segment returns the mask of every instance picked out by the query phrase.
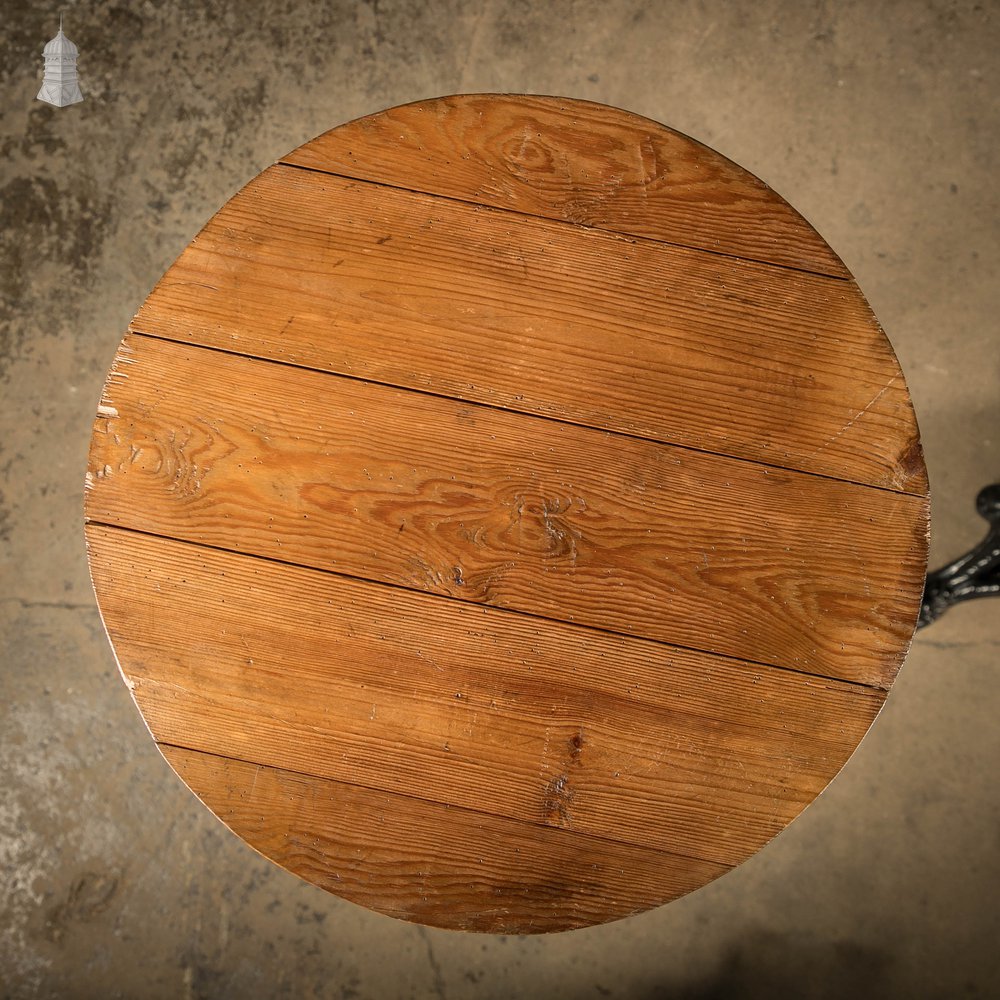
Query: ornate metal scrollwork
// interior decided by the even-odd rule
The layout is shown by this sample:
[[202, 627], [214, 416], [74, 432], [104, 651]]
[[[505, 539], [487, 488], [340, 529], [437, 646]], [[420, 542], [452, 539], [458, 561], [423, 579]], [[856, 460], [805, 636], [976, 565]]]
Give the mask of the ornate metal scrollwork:
[[980, 515], [989, 522], [990, 528], [984, 540], [968, 553], [938, 570], [928, 574], [917, 627], [922, 628], [932, 623], [954, 604], [974, 598], [1000, 595], [1000, 484], [993, 484], [982, 489], [977, 497], [976, 506]]

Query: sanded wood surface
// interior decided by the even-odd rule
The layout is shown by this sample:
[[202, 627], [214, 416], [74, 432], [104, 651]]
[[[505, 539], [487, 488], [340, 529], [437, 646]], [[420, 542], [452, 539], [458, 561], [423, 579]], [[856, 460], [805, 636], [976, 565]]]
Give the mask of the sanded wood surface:
[[[151, 727], [164, 742], [407, 795], [416, 786], [428, 800], [730, 865], [781, 830], [842, 766], [882, 704], [884, 692], [637, 640], [415, 593], [402, 603], [393, 588], [102, 527], [90, 528], [97, 572], [113, 582], [101, 605], [113, 622], [135, 616], [146, 624], [141, 632], [109, 626], [116, 650], [129, 664], [134, 696]], [[328, 669], [331, 646], [338, 650], [338, 671]], [[164, 602], [173, 610], [169, 618], [155, 614]]]
[[788, 824], [834, 777], [880, 710], [915, 624], [926, 561], [927, 483], [906, 384], [888, 342], [842, 263], [791, 208], [752, 176], [686, 137], [614, 109], [549, 99], [476, 96], [398, 108], [327, 133], [259, 176], [219, 212], [157, 285], [118, 351], [94, 425], [86, 492], [87, 538], [95, 589], [123, 674], [154, 737], [178, 774], [241, 837], [286, 868], [344, 897], [409, 920], [476, 930], [531, 932], [582, 926], [640, 911], [692, 890], [740, 863]]
[[131, 325], [137, 331], [385, 382], [795, 469], [921, 494], [927, 489], [909, 397], [892, 349], [854, 284], [469, 206], [280, 166], [263, 173], [217, 215], [158, 285]]
[[333, 129], [285, 156], [281, 162], [577, 224], [843, 277], [849, 272], [828, 245], [790, 205], [752, 174], [700, 143], [659, 123], [621, 110], [584, 101], [521, 95], [468, 95], [395, 107]]
[[133, 335], [119, 350], [120, 379], [106, 397], [113, 411], [93, 436], [93, 479], [88, 514], [100, 521], [523, 611], [888, 688], [907, 637], [910, 594], [922, 582], [923, 500], [882, 491], [401, 390]]
[[289, 870], [335, 894], [400, 918], [443, 927], [498, 933], [532, 933], [586, 926], [646, 909], [651, 894], [663, 900], [676, 898], [727, 872], [728, 868], [695, 859], [605, 841], [565, 830], [547, 830], [541, 837], [535, 829], [518, 822], [372, 790], [356, 784], [336, 782], [161, 744], [159, 748], [180, 776], [232, 830]]

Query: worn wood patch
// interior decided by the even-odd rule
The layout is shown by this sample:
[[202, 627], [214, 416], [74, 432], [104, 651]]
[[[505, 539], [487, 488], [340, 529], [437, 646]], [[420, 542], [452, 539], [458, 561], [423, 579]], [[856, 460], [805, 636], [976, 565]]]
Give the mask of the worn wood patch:
[[280, 166], [264, 173], [220, 211], [160, 282], [131, 325], [136, 331], [327, 370], [847, 480], [923, 494], [927, 486], [909, 397], [892, 349], [854, 284], [473, 207]]
[[111, 633], [138, 705], [158, 741], [350, 783], [728, 865], [737, 864], [781, 830], [826, 784], [851, 753], [882, 705], [883, 692], [537, 619], [111, 528], [88, 528], [92, 567]]
[[432, 592], [883, 687], [891, 683], [916, 612], [915, 592], [923, 575], [923, 500], [381, 386], [144, 337], [131, 337], [103, 402], [109, 414], [93, 437], [87, 510], [90, 519]]
[[284, 156], [282, 162], [560, 220], [841, 277], [849, 276], [845, 266], [821, 237], [790, 205], [752, 174], [702, 144], [663, 125], [621, 110], [583, 101], [521, 95], [465, 95], [401, 106], [339, 126]]
[[587, 837], [576, 832], [528, 825], [462, 809], [444, 809], [403, 796], [161, 744], [161, 752], [185, 783], [235, 832], [268, 857], [299, 876], [342, 897], [400, 918], [451, 928], [494, 933], [536, 933], [572, 929], [616, 919], [647, 909], [651, 898], [667, 902], [727, 872], [725, 866]]

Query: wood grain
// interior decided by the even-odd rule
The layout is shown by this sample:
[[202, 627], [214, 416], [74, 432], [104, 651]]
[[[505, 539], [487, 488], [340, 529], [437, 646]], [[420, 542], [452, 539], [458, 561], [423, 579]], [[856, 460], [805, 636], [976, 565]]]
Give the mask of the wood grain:
[[927, 551], [927, 483], [912, 406], [894, 352], [844, 265], [799, 215], [755, 177], [693, 140], [634, 115], [584, 102], [499, 95], [443, 98], [366, 117], [311, 141], [256, 178], [212, 219], [166, 274], [137, 315], [110, 371], [92, 436], [86, 495], [88, 552], [96, 594], [126, 682], [165, 758], [212, 810], [258, 850], [313, 883], [382, 912], [440, 926], [518, 933], [586, 926], [658, 905], [720, 876], [777, 834], [834, 777], [877, 715], [907, 647], [921, 598]]
[[115, 529], [90, 526], [88, 537], [95, 583], [134, 697], [157, 741], [360, 785], [722, 864], [737, 864], [782, 830], [843, 765], [882, 705], [884, 692], [545, 621]]
[[127, 341], [102, 405], [108, 415], [93, 437], [86, 513], [89, 519], [361, 577], [882, 687], [890, 685], [915, 619], [925, 556], [924, 500], [448, 400], [144, 337]]
[[727, 872], [724, 866], [586, 837], [571, 831], [535, 827], [453, 807], [445, 810], [417, 800], [311, 776], [161, 745], [160, 750], [185, 783], [237, 834], [269, 858], [303, 878], [342, 897], [397, 917], [449, 928], [496, 933], [536, 933], [564, 930], [614, 920], [647, 908], [650, 897], [667, 902]]
[[854, 284], [685, 250], [278, 166], [265, 172], [224, 207], [164, 277], [131, 324], [136, 331], [342, 373], [779, 466], [925, 495], [927, 487], [912, 409], [897, 359]]
[[284, 156], [282, 162], [535, 215], [837, 276], [849, 276], [842, 262], [817, 233], [792, 207], [753, 175], [702, 144], [663, 125], [621, 110], [578, 100], [512, 95], [465, 95], [401, 106], [339, 126]]

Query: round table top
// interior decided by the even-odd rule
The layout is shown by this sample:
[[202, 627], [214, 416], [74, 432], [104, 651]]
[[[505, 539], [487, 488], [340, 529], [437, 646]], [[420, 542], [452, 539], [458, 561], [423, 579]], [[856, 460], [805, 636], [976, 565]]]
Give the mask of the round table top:
[[709, 148], [657, 123], [600, 104], [540, 97], [482, 95], [442, 98], [392, 109], [329, 131], [265, 170], [225, 205], [169, 269], [135, 317], [109, 374], [93, 433], [85, 503], [95, 592], [124, 676], [162, 754], [207, 806], [259, 852], [320, 887], [383, 912], [427, 924], [488, 931], [535, 932], [589, 925], [641, 911], [693, 890], [736, 866], [786, 826], [838, 772], [878, 713], [910, 641], [925, 580], [928, 487], [908, 391], [892, 349], [843, 263], [804, 220], [762, 182]]

